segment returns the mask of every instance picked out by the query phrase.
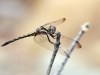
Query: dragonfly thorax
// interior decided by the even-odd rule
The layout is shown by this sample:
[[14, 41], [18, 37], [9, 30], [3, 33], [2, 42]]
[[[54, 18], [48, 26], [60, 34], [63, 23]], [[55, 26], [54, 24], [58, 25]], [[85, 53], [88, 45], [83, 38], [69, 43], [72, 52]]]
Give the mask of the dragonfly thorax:
[[56, 27], [55, 26], [51, 26], [48, 28], [48, 32], [51, 34], [54, 34], [56, 31]]
[[34, 36], [38, 35], [40, 33], [40, 29], [38, 27], [34, 33]]

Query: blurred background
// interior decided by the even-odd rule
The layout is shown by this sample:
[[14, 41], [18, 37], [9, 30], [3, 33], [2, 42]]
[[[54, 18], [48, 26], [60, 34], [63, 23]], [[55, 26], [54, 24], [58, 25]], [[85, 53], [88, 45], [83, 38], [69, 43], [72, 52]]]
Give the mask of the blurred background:
[[[80, 29], [81, 25], [88, 21], [90, 22], [90, 28], [88, 32], [83, 35], [79, 42], [81, 43], [82, 47], [81, 49], [75, 49], [71, 55], [70, 57], [71, 57], [68, 61], [62, 72], [62, 75], [88, 75], [100, 75], [100, 27], [100, 0], [0, 0], [0, 44], [1, 44], [9, 40], [28, 33], [32, 32], [38, 27], [46, 23], [57, 20], [64, 17], [66, 18], [66, 21], [62, 24], [58, 26], [57, 27], [57, 31], [60, 30], [62, 34], [68, 37], [73, 38], [75, 37]], [[49, 64], [52, 53], [52, 51], [46, 49], [34, 42], [33, 37], [29, 37], [22, 40], [17, 41], [4, 47], [0, 47], [0, 75], [45, 75]], [[59, 54], [58, 53], [52, 69], [51, 74], [52, 75], [54, 74], [62, 60], [64, 56]]]

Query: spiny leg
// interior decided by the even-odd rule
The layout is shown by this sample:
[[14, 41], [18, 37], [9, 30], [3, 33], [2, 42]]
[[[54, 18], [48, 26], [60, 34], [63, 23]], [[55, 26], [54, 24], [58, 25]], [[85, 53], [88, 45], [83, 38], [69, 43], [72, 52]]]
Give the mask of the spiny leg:
[[48, 31], [45, 27], [41, 26], [40, 25], [41, 30], [44, 30], [48, 32]]
[[[54, 34], [48, 34], [54, 39], [58, 38], [57, 37], [57, 33], [56, 32], [54, 36]], [[70, 58], [70, 56], [63, 50], [66, 55], [66, 56]], [[49, 42], [51, 42], [48, 36], [47, 35]]]
[[51, 44], [53, 44], [55, 43], [51, 41], [49, 37], [47, 32], [43, 31], [42, 30], [40, 34], [46, 35], [48, 40]]

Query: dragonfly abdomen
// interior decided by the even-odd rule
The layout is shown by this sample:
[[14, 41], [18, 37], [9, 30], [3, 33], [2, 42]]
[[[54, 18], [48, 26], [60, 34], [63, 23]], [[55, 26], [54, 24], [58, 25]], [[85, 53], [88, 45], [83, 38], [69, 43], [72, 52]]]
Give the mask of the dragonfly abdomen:
[[34, 36], [34, 33], [32, 33], [30, 34], [24, 35], [20, 37], [16, 38], [15, 38], [12, 40], [8, 41], [1, 45], [1, 46], [5, 46], [11, 43], [16, 41], [27, 37]]

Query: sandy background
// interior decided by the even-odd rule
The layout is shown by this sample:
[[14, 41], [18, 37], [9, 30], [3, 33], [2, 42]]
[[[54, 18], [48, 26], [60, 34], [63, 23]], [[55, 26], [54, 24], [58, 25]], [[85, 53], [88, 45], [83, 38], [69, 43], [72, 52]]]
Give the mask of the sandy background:
[[[4, 43], [4, 42], [19, 36], [32, 32], [38, 27], [44, 24], [52, 21], [57, 20], [64, 17], [66, 18], [66, 21], [62, 24], [57, 27], [57, 30], [61, 31], [62, 34], [68, 37], [73, 38], [75, 37], [80, 29], [80, 26], [86, 22], [89, 21], [90, 23], [90, 28], [88, 32], [83, 35], [79, 42], [81, 43], [82, 47], [81, 49], [75, 49], [71, 55], [71, 57], [65, 67], [63, 71], [62, 70], [62, 75], [100, 75], [100, 27], [100, 21], [99, 23], [100, 17], [100, 0], [0, 0], [0, 44]], [[0, 48], [0, 75], [45, 75], [47, 70], [48, 65], [52, 54], [52, 51], [50, 51], [40, 46], [34, 42], [33, 37], [31, 37], [13, 43], [8, 45], [9, 46], [1, 47]], [[55, 61], [54, 64], [51, 74], [52, 75], [53, 75], [60, 63], [63, 58], [63, 56], [59, 54], [58, 53]]]

